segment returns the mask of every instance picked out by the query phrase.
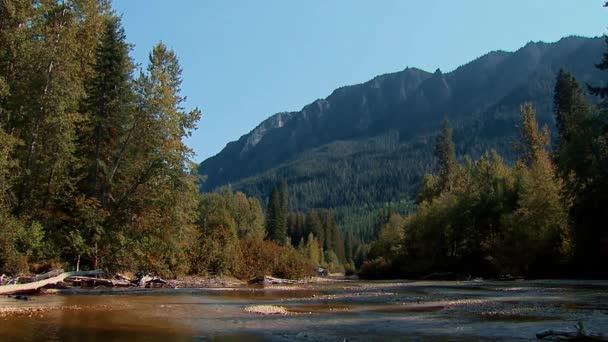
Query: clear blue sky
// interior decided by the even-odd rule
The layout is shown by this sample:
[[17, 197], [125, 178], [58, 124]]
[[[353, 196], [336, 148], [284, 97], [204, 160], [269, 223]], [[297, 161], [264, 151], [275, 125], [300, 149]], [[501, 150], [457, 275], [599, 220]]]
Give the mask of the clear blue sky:
[[188, 141], [197, 154], [196, 161], [201, 161], [217, 153], [229, 142], [237, 139], [275, 112], [298, 110], [318, 98], [325, 98], [336, 87], [364, 82], [377, 75], [401, 70], [409, 66], [431, 71], [439, 68], [447, 72], [492, 50], [513, 51], [531, 41], [555, 41], [567, 35], [598, 36], [604, 34], [608, 25], [608, 10], [602, 8], [603, 0], [297, 0], [113, 0], [114, 9], [122, 15], [128, 41], [135, 45], [132, 55], [137, 63], [145, 63], [152, 46], [161, 40], [178, 53], [183, 71], [183, 94], [188, 98], [187, 107], [199, 107], [204, 112], [198, 129]]

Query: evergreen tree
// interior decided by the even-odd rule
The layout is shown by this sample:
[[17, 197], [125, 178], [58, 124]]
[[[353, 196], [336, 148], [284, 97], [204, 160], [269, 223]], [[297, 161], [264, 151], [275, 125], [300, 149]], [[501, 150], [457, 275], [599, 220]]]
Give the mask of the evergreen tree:
[[[0, 268], [9, 265], [12, 271], [24, 271], [28, 262], [43, 258], [79, 264], [82, 258], [87, 267], [100, 266], [109, 269], [146, 269], [164, 274], [182, 272], [189, 267], [186, 257], [196, 234], [194, 227], [198, 194], [190, 160], [192, 152], [182, 141], [195, 127], [201, 111], [184, 112], [180, 91], [181, 73], [176, 55], [160, 43], [152, 52], [148, 68], [136, 82], [131, 76], [132, 65], [124, 33], [107, 0], [23, 1], [7, 0], [0, 2], [0, 117], [0, 233]], [[260, 227], [262, 219], [253, 214], [242, 221]], [[39, 243], [44, 235], [44, 244]]]
[[269, 198], [266, 216], [266, 226], [267, 238], [281, 244], [285, 244], [287, 241], [287, 215], [284, 211], [285, 206], [284, 202], [285, 196], [282, 192], [282, 187], [278, 189], [274, 187]]
[[[597, 96], [604, 98], [608, 96], [608, 86], [597, 86], [587, 85], [589, 90], [592, 95]], [[600, 63], [596, 64], [596, 67], [600, 70], [604, 70], [602, 71], [608, 70], [608, 49], [603, 55], [602, 59]], [[604, 38], [607, 46], [608, 44], [608, 36], [605, 36]], [[603, 6], [608, 8], [608, 2]]]
[[584, 92], [573, 75], [564, 69], [560, 69], [556, 81], [554, 93], [554, 112], [556, 120], [556, 124], [558, 131], [558, 151], [562, 145], [570, 143], [575, 136], [579, 134], [584, 123], [588, 121], [590, 114], [590, 109], [584, 97]]
[[591, 114], [591, 109], [584, 98], [584, 93], [574, 76], [561, 69], [556, 81], [554, 97], [554, 111], [558, 132], [557, 143], [555, 151], [555, 161], [559, 172], [566, 183], [569, 197], [574, 197], [584, 183], [580, 182], [589, 176], [591, 157], [593, 153], [590, 142], [595, 134], [593, 130], [593, 118]]
[[312, 209], [307, 212], [306, 217], [306, 232], [311, 233], [316, 237], [320, 244], [321, 249], [324, 245], [325, 237], [325, 232], [323, 224], [318, 211], [314, 209]]
[[275, 239], [279, 244], [286, 244], [288, 241], [287, 229], [288, 229], [289, 202], [288, 186], [286, 180], [282, 179], [279, 186], [279, 191], [278, 195], [279, 199], [279, 205], [277, 215]]
[[449, 122], [446, 117], [443, 122], [441, 131], [437, 138], [435, 153], [435, 155], [438, 161], [438, 168], [439, 186], [441, 191], [446, 191], [450, 189], [452, 185], [452, 179], [457, 166], [455, 154], [455, 149], [452, 137], [452, 129], [449, 124]]
[[[138, 129], [134, 131], [133, 143], [129, 145], [129, 168], [124, 172], [127, 180], [116, 195], [116, 205], [121, 211], [118, 219], [128, 218], [130, 213], [135, 213], [142, 218], [131, 223], [127, 221], [118, 223], [131, 225], [129, 234], [135, 251], [146, 256], [141, 267], [147, 269], [156, 269], [164, 273], [182, 273], [189, 266], [186, 259], [196, 234], [195, 222], [198, 200], [195, 169], [190, 160], [193, 152], [183, 141], [196, 127], [196, 123], [200, 117], [200, 110], [194, 109], [187, 112], [183, 109], [184, 98], [180, 95], [181, 87], [181, 70], [176, 54], [160, 42], [152, 49], [146, 74], [141, 75], [138, 81], [139, 95], [136, 118], [139, 123]], [[111, 255], [120, 255], [117, 250]]]
[[276, 215], [278, 210], [277, 208], [279, 205], [279, 195], [277, 189], [273, 188], [269, 197], [266, 212], [266, 238], [272, 240], [275, 238], [276, 224], [277, 220]]
[[[561, 168], [565, 170], [564, 176], [568, 185], [569, 193], [573, 198], [571, 216], [575, 229], [575, 261], [578, 271], [588, 276], [605, 276], [606, 272], [600, 261], [608, 257], [608, 248], [604, 241], [608, 241], [608, 230], [605, 223], [608, 219], [606, 211], [602, 209], [608, 204], [608, 115], [605, 100], [599, 111], [576, 118], [577, 130], [569, 142], [560, 148], [558, 161]], [[608, 94], [608, 86], [588, 86], [589, 91], [604, 100]], [[579, 95], [575, 92], [565, 92], [558, 94], [554, 95], [569, 99], [572, 103], [582, 102]], [[605, 52], [601, 62], [595, 66], [601, 70], [608, 70], [608, 52]], [[579, 107], [586, 108], [584, 104]]]
[[87, 97], [85, 101], [85, 110], [89, 116], [90, 130], [83, 130], [83, 137], [81, 143], [83, 150], [83, 154], [88, 156], [87, 164], [89, 164], [86, 188], [89, 195], [97, 198], [100, 202], [105, 203], [108, 195], [112, 193], [111, 186], [121, 162], [124, 162], [125, 147], [132, 135], [131, 128], [133, 124], [132, 116], [134, 111], [133, 102], [134, 98], [131, 86], [131, 77], [132, 63], [128, 55], [129, 49], [124, 32], [117, 17], [109, 17], [106, 22], [104, 31], [97, 47], [92, 77], [87, 84]]

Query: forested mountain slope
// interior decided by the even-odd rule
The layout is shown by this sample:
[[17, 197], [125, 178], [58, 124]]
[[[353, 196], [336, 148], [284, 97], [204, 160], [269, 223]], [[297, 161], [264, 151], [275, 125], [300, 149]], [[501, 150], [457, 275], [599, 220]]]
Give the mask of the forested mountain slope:
[[207, 192], [230, 183], [232, 188], [264, 199], [279, 179], [285, 178], [289, 184], [291, 209], [298, 210], [314, 207], [363, 206], [411, 198], [420, 185], [423, 175], [434, 167], [433, 152], [436, 134], [444, 117], [448, 118], [453, 128], [458, 157], [479, 155], [488, 149], [496, 149], [508, 159], [513, 157], [511, 148], [521, 103], [529, 101], [535, 104], [540, 122], [553, 127], [552, 103], [555, 78], [560, 68], [567, 68], [582, 82], [601, 84], [601, 73], [593, 66], [600, 58], [605, 46], [602, 38], [567, 37], [555, 43], [532, 42], [514, 52], [491, 52], [446, 74], [438, 70], [433, 73], [414, 68], [379, 76], [363, 84], [338, 88], [328, 98], [317, 100], [297, 112], [275, 114], [238, 140], [230, 143], [217, 155], [204, 161], [198, 169], [203, 178], [202, 189]]

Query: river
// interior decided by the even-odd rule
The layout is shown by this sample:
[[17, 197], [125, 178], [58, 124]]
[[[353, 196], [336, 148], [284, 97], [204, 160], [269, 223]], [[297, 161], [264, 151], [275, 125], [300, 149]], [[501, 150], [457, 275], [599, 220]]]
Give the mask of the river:
[[[192, 341], [262, 341], [266, 340], [327, 341], [446, 340], [450, 341], [487, 340], [534, 340], [536, 332], [549, 328], [568, 328], [581, 321], [587, 329], [608, 333], [608, 281], [550, 280], [501, 282], [497, 281], [375, 281], [336, 281], [321, 283], [262, 287], [258, 286], [218, 289], [150, 290], [140, 293], [118, 291], [100, 294], [60, 294], [31, 296], [26, 302], [6, 297], [0, 298], [0, 308], [33, 308], [23, 314], [0, 317], [0, 341], [7, 341]], [[254, 305], [271, 305], [283, 307], [288, 314], [264, 315], [247, 312], [246, 308]]]

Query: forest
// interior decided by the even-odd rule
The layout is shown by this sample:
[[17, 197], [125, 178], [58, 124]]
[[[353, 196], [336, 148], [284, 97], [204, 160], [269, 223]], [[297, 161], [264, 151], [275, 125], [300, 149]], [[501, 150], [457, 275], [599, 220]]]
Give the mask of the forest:
[[[551, 144], [549, 128], [539, 126], [533, 104], [522, 103], [518, 141], [513, 145], [516, 162], [505, 161], [496, 151], [488, 151], [477, 159], [456, 156], [450, 123], [445, 120], [435, 148], [437, 171], [424, 177], [415, 200], [406, 197], [368, 207], [332, 206], [367, 190], [369, 199], [381, 198], [372, 184], [357, 181], [357, 194], [335, 190], [337, 198], [324, 207], [300, 210], [300, 205], [289, 202], [289, 184], [284, 180], [268, 182], [269, 194], [243, 193], [227, 187], [201, 194], [197, 165], [192, 162], [193, 151], [182, 141], [196, 129], [202, 111], [188, 108], [181, 93], [182, 73], [177, 55], [160, 41], [150, 52], [147, 66], [136, 65], [130, 56], [131, 47], [118, 17], [107, 0], [28, 1], [8, 0], [0, 2], [0, 144], [0, 273], [15, 274], [43, 272], [55, 268], [119, 271], [144, 271], [167, 277], [190, 275], [230, 275], [244, 280], [265, 274], [294, 279], [314, 274], [316, 268], [373, 278], [416, 277], [447, 271], [460, 276], [505, 277], [608, 276], [604, 261], [608, 256], [607, 212], [608, 200], [608, 111], [601, 99], [598, 106], [585, 99], [585, 90], [603, 100], [608, 94], [608, 89], [599, 85], [581, 86], [570, 72], [561, 70], [555, 81], [554, 112], [558, 130], [556, 144]], [[608, 52], [597, 68], [608, 71]], [[412, 176], [404, 170], [392, 170], [406, 178]], [[391, 138], [380, 139], [377, 144], [390, 144]], [[297, 203], [315, 203], [307, 197]]]
[[[608, 231], [605, 224], [608, 187], [608, 116], [604, 102], [599, 106], [591, 106], [585, 101], [584, 89], [568, 71], [560, 70], [555, 83], [554, 112], [558, 130], [558, 137], [555, 146], [551, 146], [549, 129], [538, 125], [534, 106], [529, 103], [522, 104], [518, 138], [513, 147], [519, 158], [513, 165], [508, 165], [496, 151], [489, 151], [476, 161], [466, 157], [464, 163], [457, 163], [451, 129], [446, 119], [436, 142], [435, 155], [438, 161], [438, 171], [427, 175], [417, 195], [417, 209], [409, 216], [392, 215], [382, 228], [376, 241], [372, 243], [368, 257], [361, 270], [362, 275], [373, 278], [415, 276], [454, 273], [450, 276], [520, 277], [606, 277], [606, 269], [603, 263], [608, 255]], [[604, 99], [608, 93], [608, 88], [588, 85], [588, 92]], [[608, 69], [608, 52], [597, 67], [602, 70]]]

